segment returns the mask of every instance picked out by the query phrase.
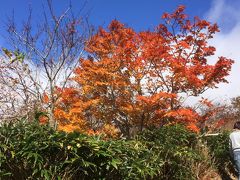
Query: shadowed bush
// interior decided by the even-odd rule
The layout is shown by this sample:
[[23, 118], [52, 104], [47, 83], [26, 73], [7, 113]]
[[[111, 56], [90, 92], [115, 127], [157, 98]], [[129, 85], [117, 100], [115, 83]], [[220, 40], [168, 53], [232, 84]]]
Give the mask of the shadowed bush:
[[164, 163], [161, 169], [163, 175], [158, 179], [197, 179], [197, 174], [193, 171], [195, 164], [196, 164], [204, 160], [204, 158], [199, 149], [197, 148], [198, 144], [198, 139], [196, 134], [188, 130], [184, 126], [178, 125], [171, 126], [164, 126], [158, 129], [150, 129], [146, 131], [138, 137], [142, 141], [146, 142], [148, 148], [155, 152], [158, 152], [160, 158], [161, 157]]
[[212, 158], [214, 159], [216, 168], [217, 168], [223, 179], [230, 180], [232, 179], [228, 176], [231, 174], [236, 174], [235, 170], [234, 169], [232, 160], [230, 156], [229, 145], [229, 136], [230, 132], [226, 131], [225, 131], [216, 136], [208, 136], [203, 138], [209, 148], [211, 155], [212, 153]]
[[1, 158], [0, 163], [2, 171], [0, 175], [2, 179], [25, 179], [29, 178], [60, 179], [68, 178], [69, 179], [143, 179], [150, 179], [159, 175], [163, 163], [153, 152], [146, 147], [144, 143], [136, 140], [127, 141], [123, 139], [103, 141], [100, 136], [94, 137], [90, 137], [84, 134], [74, 133], [55, 132], [49, 127], [44, 125], [40, 125], [36, 122], [28, 123], [21, 121], [15, 124], [4, 124], [0, 129], [1, 139], [0, 137], [1, 143], [0, 147], [1, 151]]
[[150, 129], [145, 131], [134, 139], [130, 140], [121, 139], [115, 140], [105, 140], [100, 136], [90, 136], [76, 132], [72, 133], [67, 133], [56, 131], [46, 125], [41, 125], [37, 122], [26, 122], [22, 121], [12, 124], [3, 124], [0, 128], [0, 164], [1, 170], [0, 175], [1, 179], [15, 179], [19, 180], [24, 179], [100, 179], [172, 179], [196, 179], [205, 172], [198, 168], [200, 167], [209, 168], [210, 164], [202, 152], [199, 143], [197, 135], [189, 131], [182, 126], [178, 125], [170, 126], [164, 126], [158, 129]]

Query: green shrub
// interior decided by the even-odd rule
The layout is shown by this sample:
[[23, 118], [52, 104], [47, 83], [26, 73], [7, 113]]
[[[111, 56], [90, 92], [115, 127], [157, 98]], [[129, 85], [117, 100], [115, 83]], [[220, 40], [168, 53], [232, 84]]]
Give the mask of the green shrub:
[[229, 145], [229, 136], [230, 132], [226, 131], [223, 132], [216, 136], [209, 136], [203, 137], [203, 139], [206, 143], [210, 150], [210, 152], [212, 155], [212, 157], [219, 172], [224, 179], [229, 178], [229, 173], [235, 174], [233, 173], [235, 173], [232, 160], [230, 156]]
[[192, 171], [193, 165], [202, 160], [201, 152], [198, 151], [196, 147], [198, 143], [197, 135], [194, 133], [188, 130], [183, 126], [179, 125], [173, 125], [171, 126], [164, 126], [158, 129], [151, 129], [147, 130], [138, 137], [140, 140], [146, 142], [149, 148], [156, 153], [158, 152], [158, 156], [164, 163], [161, 170], [163, 175], [158, 179], [197, 179], [196, 174]]
[[[67, 133], [55, 131], [47, 125], [39, 125], [38, 122], [28, 122], [20, 121], [13, 124], [3, 124], [0, 128], [0, 179], [15, 179], [19, 180], [24, 179], [85, 179], [162, 179], [198, 179], [197, 174], [192, 170], [199, 168], [195, 164], [205, 163], [209, 160], [205, 160], [199, 147], [199, 143], [197, 135], [189, 131], [182, 126], [178, 125], [170, 126], [165, 126], [158, 129], [150, 129], [145, 131], [134, 139], [130, 140], [121, 139], [115, 140], [104, 140], [99, 136], [89, 136], [75, 132], [73, 133]], [[210, 138], [206, 139], [211, 150], [215, 153], [215, 157], [219, 160], [219, 167], [221, 162], [230, 161], [225, 154], [226, 150], [226, 136], [216, 139]]]
[[159, 175], [159, 170], [162, 164], [153, 152], [147, 148], [145, 144], [136, 140], [127, 141], [123, 139], [106, 141], [102, 140], [100, 136], [92, 137], [83, 134], [73, 133], [56, 132], [48, 126], [40, 125], [36, 122], [29, 123], [21, 121], [14, 124], [5, 124], [0, 127], [0, 139], [1, 143], [0, 150], [1, 150], [0, 157], [1, 173], [0, 175], [2, 179], [34, 179], [38, 178], [47, 179], [129, 179], [148, 179], [153, 178]]

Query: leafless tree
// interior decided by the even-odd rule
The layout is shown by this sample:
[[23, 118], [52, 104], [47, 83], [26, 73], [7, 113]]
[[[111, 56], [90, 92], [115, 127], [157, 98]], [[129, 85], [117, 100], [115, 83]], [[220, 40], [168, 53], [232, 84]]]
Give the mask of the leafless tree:
[[[5, 63], [5, 65], [8, 70], [5, 69], [5, 74], [9, 71], [15, 71], [9, 75], [12, 77], [5, 77], [4, 72], [0, 72], [3, 79], [7, 79], [7, 82], [1, 81], [0, 83], [8, 88], [12, 89], [11, 93], [18, 93], [19, 97], [21, 97], [24, 106], [29, 106], [29, 102], [36, 104], [36, 102], [41, 103], [43, 92], [49, 95], [49, 105], [47, 108], [49, 112], [49, 121], [51, 126], [56, 127], [57, 124], [54, 118], [54, 110], [57, 99], [55, 91], [56, 87], [63, 88], [67, 86], [74, 69], [78, 65], [80, 57], [84, 56], [84, 45], [88, 42], [92, 29], [89, 25], [87, 19], [87, 14], [77, 15], [77, 16], [73, 13], [71, 5], [63, 12], [59, 15], [54, 11], [54, 7], [51, 0], [47, 0], [47, 10], [43, 5], [43, 20], [37, 24], [32, 23], [32, 11], [30, 7], [28, 20], [22, 24], [19, 29], [15, 22], [14, 15], [7, 21], [7, 33], [8, 31], [7, 41], [11, 43], [11, 48], [25, 54], [23, 62], [9, 62], [9, 64]], [[5, 95], [1, 92], [0, 96], [9, 97], [11, 95]], [[11, 108], [14, 108], [14, 101], [12, 100]], [[84, 6], [79, 13], [83, 13]]]
[[1, 120], [8, 120], [15, 119], [22, 116], [29, 117], [32, 110], [38, 108], [38, 101], [35, 100], [41, 100], [40, 93], [39, 84], [36, 84], [38, 79], [35, 79], [34, 75], [26, 63], [15, 62], [11, 62], [7, 57], [1, 56], [0, 75], [0, 105], [1, 107], [0, 112], [0, 116]]

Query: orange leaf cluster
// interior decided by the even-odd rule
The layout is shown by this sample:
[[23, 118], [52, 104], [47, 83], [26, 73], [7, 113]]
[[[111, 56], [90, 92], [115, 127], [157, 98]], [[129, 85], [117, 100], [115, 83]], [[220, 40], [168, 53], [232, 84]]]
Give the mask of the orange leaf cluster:
[[45, 115], [41, 115], [39, 118], [39, 123], [42, 124], [47, 124], [49, 122], [49, 118]]
[[[74, 130], [73, 126], [82, 131], [90, 131], [93, 129], [111, 134], [116, 129], [126, 136], [130, 136], [131, 130], [141, 130], [150, 125], [160, 125], [168, 123], [180, 122], [184, 124], [192, 130], [197, 131], [197, 123], [201, 120], [201, 116], [196, 113], [192, 109], [183, 107], [180, 98], [182, 94], [196, 96], [210, 88], [214, 88], [218, 83], [227, 82], [225, 78], [228, 74], [231, 68], [233, 61], [224, 57], [220, 57], [214, 66], [207, 63], [207, 58], [215, 53], [215, 48], [207, 44], [208, 40], [212, 38], [215, 33], [219, 31], [217, 25], [200, 19], [196, 17], [192, 22], [184, 12], [184, 6], [180, 6], [171, 14], [165, 13], [162, 17], [166, 23], [157, 26], [154, 31], [147, 31], [137, 32], [116, 20], [112, 21], [107, 29], [100, 28], [87, 44], [85, 48], [89, 56], [80, 60], [80, 66], [75, 69], [75, 76], [73, 79], [78, 85], [77, 87], [64, 89], [60, 90], [61, 97], [55, 111], [55, 115], [60, 124], [60, 128], [67, 131]], [[210, 102], [204, 101], [204, 103], [210, 106]]]

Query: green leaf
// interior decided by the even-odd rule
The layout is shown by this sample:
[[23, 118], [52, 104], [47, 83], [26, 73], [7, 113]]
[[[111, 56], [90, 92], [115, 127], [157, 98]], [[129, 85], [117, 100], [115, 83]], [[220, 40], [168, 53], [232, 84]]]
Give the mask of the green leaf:
[[122, 163], [121, 162], [115, 159], [112, 159], [111, 164], [115, 169], [118, 169], [118, 165]]

